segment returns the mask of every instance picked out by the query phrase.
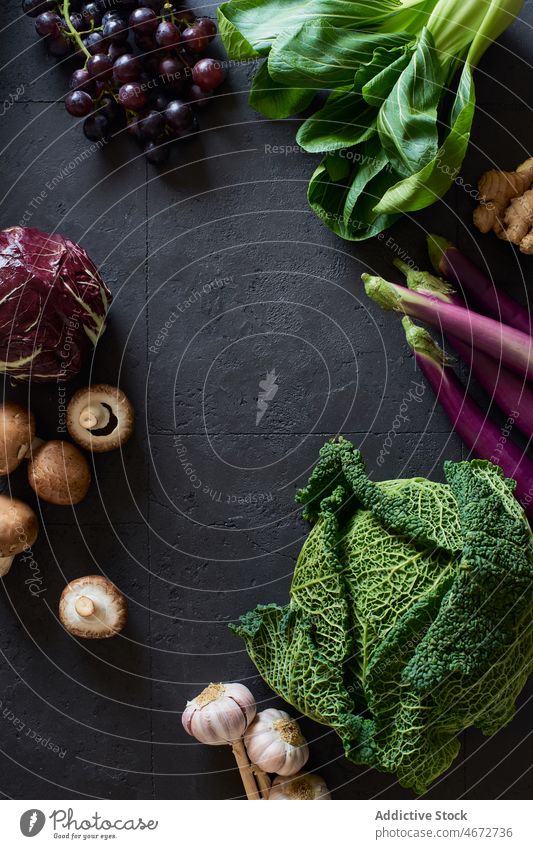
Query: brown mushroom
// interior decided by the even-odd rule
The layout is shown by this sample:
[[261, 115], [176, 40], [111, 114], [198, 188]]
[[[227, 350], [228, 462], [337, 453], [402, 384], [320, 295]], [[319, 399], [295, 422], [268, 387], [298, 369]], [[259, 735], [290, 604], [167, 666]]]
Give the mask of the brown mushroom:
[[86, 495], [91, 481], [89, 465], [84, 455], [74, 445], [57, 439], [43, 444], [32, 454], [32, 458], [28, 466], [28, 477], [30, 485], [41, 500], [58, 505], [68, 505], [80, 503]]
[[132, 435], [134, 423], [134, 410], [129, 400], [121, 389], [105, 384], [96, 384], [77, 391], [69, 402], [67, 410], [67, 426], [70, 436], [82, 447], [93, 452], [106, 452], [120, 447]]
[[0, 576], [5, 576], [10, 569], [15, 556], [33, 545], [38, 535], [38, 520], [32, 509], [22, 501], [0, 494]]
[[68, 584], [62, 592], [59, 608], [59, 617], [64, 627], [72, 634], [78, 637], [90, 639], [99, 639], [111, 637], [122, 630], [127, 620], [127, 601], [118, 588], [102, 575], [90, 575], [73, 580]]
[[0, 408], [0, 475], [8, 475], [17, 468], [24, 458], [28, 457], [33, 442], [35, 438], [35, 419], [31, 412], [18, 404], [8, 402]]

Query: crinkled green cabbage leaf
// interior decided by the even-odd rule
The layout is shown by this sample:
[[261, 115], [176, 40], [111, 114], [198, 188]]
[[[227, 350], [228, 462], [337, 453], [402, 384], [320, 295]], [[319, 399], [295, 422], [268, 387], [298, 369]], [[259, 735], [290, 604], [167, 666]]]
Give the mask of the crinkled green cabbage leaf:
[[533, 579], [532, 536], [528, 522], [513, 495], [514, 482], [506, 479], [499, 468], [485, 461], [445, 463], [446, 485], [420, 478], [375, 483], [368, 478], [360, 452], [343, 438], [324, 445], [308, 486], [297, 494], [313, 527], [296, 563], [288, 606], [262, 605], [242, 617], [231, 629], [244, 639], [249, 655], [270, 687], [300, 712], [337, 730], [349, 759], [396, 775], [403, 785], [421, 793], [451, 765], [459, 750], [458, 733], [471, 725], [490, 735], [512, 719], [516, 700], [533, 665]]

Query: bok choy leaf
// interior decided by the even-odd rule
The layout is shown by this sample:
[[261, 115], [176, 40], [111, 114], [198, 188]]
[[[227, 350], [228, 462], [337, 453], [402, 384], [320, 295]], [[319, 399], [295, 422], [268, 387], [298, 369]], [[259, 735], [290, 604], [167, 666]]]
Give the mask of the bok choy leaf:
[[[308, 152], [325, 154], [325, 158], [312, 176], [308, 190], [308, 202], [328, 227], [347, 240], [366, 239], [389, 226], [398, 215], [427, 207], [444, 194], [458, 175], [468, 146], [475, 107], [475, 91], [472, 72], [485, 50], [517, 17], [524, 0], [366, 0], [229, 0], [219, 8], [220, 32], [231, 59], [267, 57], [255, 77], [249, 103], [270, 119], [286, 118], [308, 108], [317, 92], [327, 91], [330, 97], [302, 122], [296, 140]], [[455, 96], [449, 113], [443, 98], [451, 91]]]

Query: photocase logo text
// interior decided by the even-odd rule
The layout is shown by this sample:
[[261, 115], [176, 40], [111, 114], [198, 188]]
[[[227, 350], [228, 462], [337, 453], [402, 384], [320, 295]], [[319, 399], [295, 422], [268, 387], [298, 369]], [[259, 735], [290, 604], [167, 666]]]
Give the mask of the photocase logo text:
[[274, 398], [278, 391], [279, 387], [277, 383], [279, 377], [276, 373], [275, 369], [267, 372], [265, 378], [259, 382], [259, 391], [257, 403], [256, 426], [260, 423], [268, 408], [269, 404]]
[[20, 819], [20, 829], [22, 834], [27, 837], [33, 837], [39, 834], [45, 825], [46, 819], [45, 814], [38, 809], [30, 809], [23, 813]]

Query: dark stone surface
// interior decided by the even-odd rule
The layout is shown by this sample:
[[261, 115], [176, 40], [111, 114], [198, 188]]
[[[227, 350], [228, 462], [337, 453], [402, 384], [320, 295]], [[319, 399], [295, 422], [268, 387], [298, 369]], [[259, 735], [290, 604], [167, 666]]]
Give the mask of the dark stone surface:
[[[97, 262], [115, 296], [108, 329], [91, 366], [91, 378], [120, 383], [137, 407], [137, 431], [123, 453], [96, 456], [91, 494], [76, 510], [39, 505], [43, 526], [32, 569], [19, 560], [5, 580], [0, 597], [0, 767], [4, 797], [229, 798], [243, 792], [228, 749], [202, 747], [183, 733], [179, 717], [185, 701], [211, 680], [238, 679], [250, 684], [261, 706], [276, 703], [226, 624], [259, 602], [285, 601], [293, 564], [307, 530], [293, 501], [295, 487], [305, 481], [324, 439], [341, 431], [363, 448], [370, 468], [384, 478], [417, 474], [440, 478], [443, 460], [466, 456], [429, 390], [409, 408], [410, 422], [399, 432], [387, 463], [378, 471], [375, 460], [400, 403], [417, 375], [397, 319], [367, 301], [358, 277], [365, 270], [387, 273], [397, 252], [425, 264], [424, 235], [432, 229], [447, 235], [523, 299], [533, 261], [492, 238], [478, 236], [471, 227], [472, 198], [457, 185], [432, 209], [402, 220], [381, 240], [352, 246], [334, 237], [308, 209], [304, 192], [315, 159], [302, 153], [268, 154], [267, 145], [293, 145], [296, 121], [267, 122], [245, 105], [252, 68], [235, 69], [221, 94], [201, 116], [201, 133], [177, 150], [169, 170], [159, 174], [146, 165], [130, 138], [91, 155], [78, 122], [67, 115], [61, 103], [69, 74], [46, 55], [28, 19], [19, 18], [19, 0], [7, 0], [4, 12], [3, 97], [24, 89], [1, 120], [2, 227], [18, 223], [29, 209], [29, 224], [79, 240]], [[490, 50], [477, 74], [478, 109], [463, 178], [472, 185], [487, 166], [513, 167], [529, 154], [533, 3], [526, 2], [522, 19]], [[471, 729], [464, 734], [462, 755], [430, 792], [433, 798], [531, 798], [528, 690], [511, 725], [488, 741]], [[57, 624], [57, 603], [64, 581], [99, 569], [113, 579], [130, 599], [130, 620], [123, 636], [103, 643], [76, 643]], [[311, 766], [324, 775], [336, 798], [411, 798], [392, 778], [345, 762], [335, 735], [304, 719], [304, 730], [311, 743]], [[52, 437], [58, 429], [58, 388], [6, 386], [6, 396], [30, 402], [44, 437]], [[278, 374], [279, 393], [256, 426], [257, 384], [271, 368]], [[36, 505], [21, 468], [8, 481], [12, 491]], [[84, 159], [51, 190], [45, 186], [78, 156]], [[26, 583], [31, 571], [41, 593], [33, 598]], [[174, 312], [164, 344], [156, 340]], [[35, 209], [31, 200], [44, 190], [45, 197]], [[88, 369], [73, 386], [89, 380]]]

